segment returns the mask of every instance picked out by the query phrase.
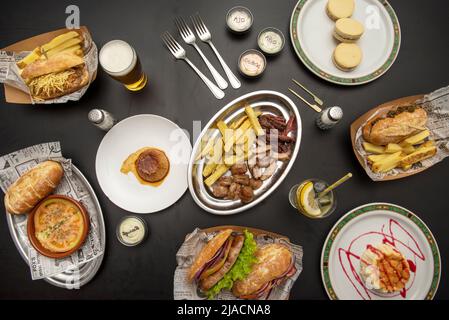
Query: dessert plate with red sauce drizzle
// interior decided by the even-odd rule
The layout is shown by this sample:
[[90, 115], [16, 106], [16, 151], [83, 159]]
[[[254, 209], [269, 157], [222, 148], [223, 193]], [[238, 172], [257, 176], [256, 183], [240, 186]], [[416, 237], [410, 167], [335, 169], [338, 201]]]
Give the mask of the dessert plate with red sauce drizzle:
[[[374, 203], [364, 205], [354, 209], [342, 217], [333, 227], [324, 244], [321, 260], [321, 270], [323, 283], [330, 299], [361, 300], [402, 299], [428, 300], [434, 297], [438, 288], [441, 274], [441, 259], [438, 246], [432, 233], [422, 220], [413, 213], [402, 207], [387, 203]], [[410, 277], [402, 291], [391, 293], [383, 293], [369, 289], [360, 275], [360, 258], [365, 250], [382, 243], [392, 246], [404, 256], [410, 268]]]

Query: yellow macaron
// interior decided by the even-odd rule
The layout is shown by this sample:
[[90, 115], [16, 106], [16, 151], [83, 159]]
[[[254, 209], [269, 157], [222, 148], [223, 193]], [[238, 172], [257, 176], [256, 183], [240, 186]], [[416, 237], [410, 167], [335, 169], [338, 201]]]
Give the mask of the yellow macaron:
[[333, 55], [333, 61], [337, 68], [343, 71], [352, 71], [361, 63], [362, 59], [362, 51], [359, 46], [353, 43], [340, 43], [335, 49]]
[[354, 0], [328, 0], [327, 6], [326, 7], [326, 11], [329, 17], [333, 20], [338, 20], [338, 19], [351, 17], [353, 13], [355, 5]]
[[341, 42], [345, 42], [350, 43], [357, 41], [361, 37], [364, 32], [364, 28], [361, 23], [351, 18], [342, 18], [336, 21], [334, 30], [333, 35], [335, 38]]

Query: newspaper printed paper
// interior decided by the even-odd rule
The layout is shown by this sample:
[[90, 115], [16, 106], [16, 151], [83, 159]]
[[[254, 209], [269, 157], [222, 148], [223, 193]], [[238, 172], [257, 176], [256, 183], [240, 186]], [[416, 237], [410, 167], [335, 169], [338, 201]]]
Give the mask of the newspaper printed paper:
[[[84, 44], [84, 53], [85, 51], [84, 59], [89, 75], [89, 81], [87, 85], [77, 91], [64, 96], [53, 99], [45, 100], [37, 100], [30, 96], [31, 100], [33, 104], [45, 104], [64, 103], [68, 101], [77, 101], [84, 95], [93, 79], [98, 67], [98, 50], [96, 45], [92, 40], [89, 34], [83, 33], [85, 39]], [[0, 50], [0, 82], [9, 85], [29, 94], [29, 88], [21, 77], [16, 63], [22, 59], [30, 53], [29, 51], [19, 52], [9, 52]]]
[[45, 257], [39, 253], [30, 245], [27, 234], [27, 215], [13, 215], [14, 226], [20, 238], [20, 242], [25, 244], [28, 251], [28, 258], [31, 274], [33, 280], [46, 278], [74, 268], [80, 265], [96, 258], [103, 254], [104, 249], [99, 232], [99, 213], [96, 208], [94, 201], [80, 178], [71, 172], [71, 160], [63, 158], [59, 142], [52, 142], [37, 145], [30, 147], [11, 153], [0, 158], [0, 186], [3, 192], [23, 174], [40, 162], [50, 159], [62, 163], [64, 170], [64, 177], [54, 193], [69, 196], [81, 202], [88, 212], [90, 219], [90, 224], [89, 233], [83, 245], [79, 250], [68, 257], [61, 259], [56, 259]]
[[[200, 300], [206, 298], [199, 293], [196, 286], [187, 280], [190, 267], [198, 253], [207, 242], [214, 237], [215, 233], [207, 234], [198, 228], [188, 235], [178, 251], [176, 255], [177, 265], [174, 276], [174, 300]], [[279, 243], [287, 245], [292, 251], [295, 257], [295, 261], [296, 273], [291, 277], [274, 288], [269, 296], [269, 300], [287, 300], [289, 296], [292, 287], [302, 271], [302, 263], [303, 251], [300, 245], [293, 244], [282, 238], [274, 238], [269, 235], [260, 234], [254, 237], [258, 245], [262, 245], [272, 243]], [[237, 299], [231, 292], [223, 290], [215, 299], [220, 300], [233, 300]]]
[[[425, 96], [421, 99], [415, 102], [416, 105], [420, 106], [426, 111], [428, 116], [427, 127], [431, 133], [431, 139], [434, 140], [437, 147], [437, 151], [436, 155], [428, 159], [419, 162], [413, 165], [407, 172], [413, 172], [424, 167], [427, 168], [441, 161], [445, 158], [449, 156], [449, 86], [437, 90]], [[386, 173], [375, 173], [371, 170], [367, 160], [367, 154], [363, 147], [364, 138], [362, 134], [364, 123], [357, 131], [355, 139], [356, 139], [356, 151], [361, 155], [365, 162], [364, 168], [371, 179], [375, 181], [382, 180], [386, 175], [393, 176], [403, 172], [403, 170], [399, 168], [394, 169]], [[375, 112], [367, 121], [377, 116]]]

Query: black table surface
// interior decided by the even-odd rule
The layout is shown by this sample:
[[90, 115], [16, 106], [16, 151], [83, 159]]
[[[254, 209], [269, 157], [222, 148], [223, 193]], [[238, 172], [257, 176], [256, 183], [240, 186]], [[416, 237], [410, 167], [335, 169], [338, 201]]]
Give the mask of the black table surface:
[[[233, 224], [269, 230], [286, 236], [304, 247], [304, 269], [292, 291], [291, 299], [328, 299], [321, 280], [319, 261], [323, 243], [331, 227], [343, 214], [360, 205], [373, 202], [389, 202], [408, 208], [424, 220], [435, 236], [441, 252], [443, 271], [436, 298], [449, 298], [446, 258], [449, 252], [447, 182], [449, 178], [449, 161], [445, 161], [420, 174], [392, 182], [372, 182], [354, 157], [349, 136], [349, 126], [356, 118], [377, 105], [400, 97], [430, 92], [448, 84], [449, 52], [447, 13], [449, 9], [449, 2], [442, 0], [428, 2], [395, 0], [391, 1], [401, 24], [402, 42], [399, 56], [390, 70], [375, 82], [355, 87], [342, 87], [321, 80], [306, 69], [295, 54], [289, 39], [289, 22], [296, 0], [236, 0], [218, 1], [202, 0], [180, 1], [52, 1], [44, 0], [9, 2], [3, 3], [0, 24], [0, 48], [38, 34], [64, 27], [66, 5], [73, 4], [79, 5], [82, 25], [88, 26], [98, 47], [112, 39], [124, 39], [134, 46], [149, 77], [148, 87], [140, 93], [129, 93], [102, 71], [81, 100], [63, 105], [36, 106], [7, 104], [0, 92], [0, 156], [41, 142], [60, 141], [64, 156], [72, 159], [92, 184], [101, 204], [106, 224], [107, 237], [106, 250], [102, 266], [93, 280], [78, 291], [57, 288], [41, 280], [32, 282], [29, 269], [12, 242], [5, 219], [0, 219], [0, 298], [39, 299], [173, 299], [173, 275], [176, 265], [175, 255], [186, 234], [197, 228]], [[138, 114], [156, 114], [169, 118], [192, 133], [192, 121], [201, 120], [204, 124], [225, 104], [235, 98], [254, 90], [268, 89], [287, 93], [293, 76], [330, 104], [343, 106], [345, 119], [330, 132], [321, 132], [314, 124], [315, 112], [294, 98], [302, 118], [303, 134], [299, 154], [289, 175], [274, 193], [260, 204], [243, 213], [225, 217], [209, 214], [196, 206], [188, 190], [177, 203], [162, 212], [143, 216], [152, 233], [143, 245], [133, 248], [122, 246], [115, 237], [115, 229], [119, 219], [127, 213], [113, 204], [102, 192], [97, 181], [94, 167], [96, 152], [104, 133], [88, 122], [87, 113], [92, 107], [100, 107], [110, 111], [119, 119]], [[172, 18], [181, 15], [185, 17], [199, 11], [212, 33], [217, 47], [236, 74], [236, 61], [242, 51], [256, 47], [256, 36], [262, 28], [272, 26], [281, 29], [288, 39], [282, 54], [268, 60], [268, 67], [263, 77], [255, 81], [242, 80], [241, 89], [228, 88], [224, 100], [216, 100], [184, 62], [175, 62], [161, 42], [160, 35], [165, 30], [175, 31]], [[350, 171], [355, 176], [337, 191], [338, 209], [332, 216], [321, 220], [312, 220], [298, 214], [290, 207], [287, 196], [291, 186], [307, 178], [318, 177], [330, 181], [338, 178]], [[243, 37], [232, 36], [225, 28], [226, 11], [236, 5], [243, 5], [252, 9], [255, 19], [251, 32]], [[189, 55], [203, 71], [207, 71], [192, 47], [185, 46]], [[218, 62], [204, 43], [200, 45], [218, 68]], [[5, 211], [2, 200], [0, 211]]]

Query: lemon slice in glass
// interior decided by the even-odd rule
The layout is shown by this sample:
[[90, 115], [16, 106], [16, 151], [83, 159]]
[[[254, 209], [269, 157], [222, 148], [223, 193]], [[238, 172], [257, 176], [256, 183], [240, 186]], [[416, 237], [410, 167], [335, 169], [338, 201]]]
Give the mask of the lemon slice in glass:
[[318, 203], [318, 201], [316, 201], [316, 196], [313, 185], [313, 182], [307, 182], [302, 188], [298, 189], [297, 194], [297, 200], [300, 205], [304, 210], [306, 213], [312, 216], [318, 216], [322, 213]]

